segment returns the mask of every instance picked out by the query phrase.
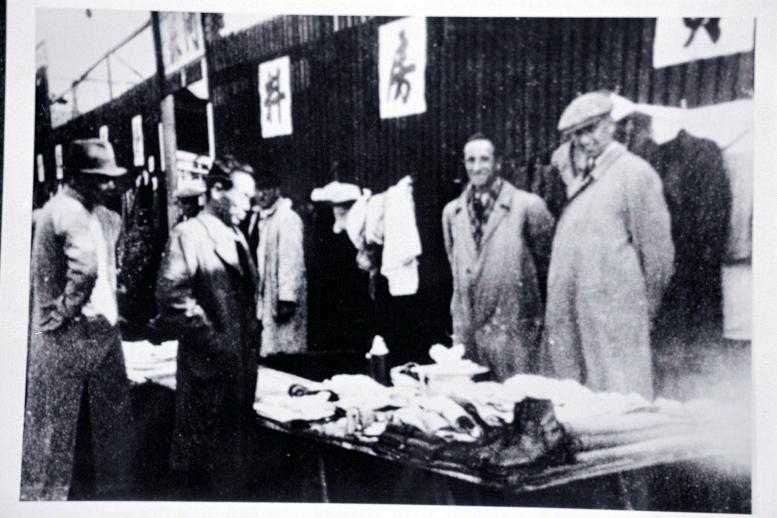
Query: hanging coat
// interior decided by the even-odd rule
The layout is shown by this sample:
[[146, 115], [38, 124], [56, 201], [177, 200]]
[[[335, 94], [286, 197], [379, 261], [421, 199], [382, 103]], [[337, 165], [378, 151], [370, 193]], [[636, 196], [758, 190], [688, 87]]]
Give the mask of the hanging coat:
[[[303, 242], [303, 225], [299, 216], [293, 211], [291, 201], [280, 197], [267, 216], [259, 240], [265, 240], [264, 244], [259, 243], [258, 251], [264, 251], [264, 259], [257, 262], [265, 268], [259, 274], [258, 304], [261, 308], [261, 318], [262, 326], [260, 355], [264, 357], [272, 354], [304, 352], [307, 348], [307, 289]], [[284, 322], [279, 322], [277, 311], [279, 301], [295, 302], [296, 309], [292, 317]]]
[[[118, 327], [102, 314], [85, 310], [93, 300], [101, 299], [93, 307], [114, 307], [108, 312], [115, 320], [115, 291], [116, 287], [115, 250], [121, 224], [119, 215], [99, 205], [88, 210], [82, 197], [69, 187], [65, 187], [42, 208], [37, 216], [31, 261], [32, 283], [32, 299], [24, 431], [21, 494], [23, 500], [51, 499], [62, 500], [68, 498], [73, 468], [77, 424], [82, 396], [86, 388], [97, 494], [126, 489], [130, 482], [132, 455], [132, 419], [129, 389]], [[100, 256], [105, 257], [104, 284], [96, 290]], [[94, 234], [95, 221], [102, 234], [102, 239]]]
[[171, 465], [174, 470], [217, 474], [238, 473], [245, 442], [248, 434], [257, 378], [255, 301], [254, 297], [256, 286], [255, 268], [243, 236], [206, 211], [172, 228], [157, 284], [156, 296], [162, 324], [179, 337], [175, 420], [171, 450]]
[[467, 356], [477, 363], [487, 366], [498, 379], [502, 380], [516, 373], [533, 371], [542, 328], [543, 310], [542, 279], [547, 268], [554, 221], [540, 197], [517, 189], [505, 180], [483, 231], [480, 253], [477, 252], [471, 224], [467, 209], [467, 189], [456, 199], [447, 204], [443, 212], [443, 233], [447, 255], [452, 269], [454, 289], [450, 307], [453, 324], [454, 342], [464, 344]]
[[670, 230], [670, 220], [659, 177], [647, 162], [630, 153], [620, 144], [614, 142], [597, 163], [591, 174], [591, 182], [569, 193], [569, 199], [556, 228], [548, 281], [545, 354], [549, 374], [578, 381], [593, 389], [628, 393], [633, 391], [650, 398], [653, 392], [650, 340], [650, 326], [672, 273], [674, 253]]
[[718, 340], [722, 334], [722, 303], [721, 268], [726, 249], [729, 217], [731, 210], [731, 194], [721, 152], [714, 141], [694, 137], [683, 130], [674, 139], [659, 146], [653, 156], [653, 164], [662, 179], [671, 219], [673, 240], [676, 252], [674, 274], [665, 294], [657, 325], [660, 337], [670, 343], [673, 337], [680, 340], [679, 346], [689, 350], [696, 349], [711, 340]]

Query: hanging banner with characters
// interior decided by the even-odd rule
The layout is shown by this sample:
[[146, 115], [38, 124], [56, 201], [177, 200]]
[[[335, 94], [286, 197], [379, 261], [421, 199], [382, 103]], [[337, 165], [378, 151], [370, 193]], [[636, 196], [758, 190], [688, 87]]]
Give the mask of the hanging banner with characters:
[[291, 135], [293, 131], [292, 124], [292, 99], [290, 75], [290, 60], [287, 55], [274, 60], [260, 64], [258, 72], [258, 84], [260, 99], [261, 134], [264, 139], [286, 135]]
[[165, 74], [169, 74], [204, 55], [204, 39], [200, 13], [188, 12], [159, 12], [159, 19], [163, 64]]
[[753, 18], [657, 18], [653, 54], [653, 68], [660, 68], [692, 61], [751, 51], [754, 47], [754, 33], [755, 23]]
[[380, 117], [384, 119], [424, 113], [426, 111], [425, 86], [426, 53], [427, 43], [426, 18], [412, 17], [398, 20], [379, 27], [379, 83]]

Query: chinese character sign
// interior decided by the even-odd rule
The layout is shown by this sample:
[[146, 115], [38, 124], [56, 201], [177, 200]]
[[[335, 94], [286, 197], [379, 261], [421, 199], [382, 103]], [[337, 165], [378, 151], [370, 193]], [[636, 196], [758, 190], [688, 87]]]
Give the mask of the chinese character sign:
[[653, 67], [658, 68], [698, 60], [751, 51], [754, 47], [754, 19], [750, 18], [657, 18], [653, 54]]
[[188, 12], [160, 12], [159, 17], [163, 64], [165, 73], [168, 74], [204, 55], [204, 41], [200, 14]]
[[133, 163], [134, 166], [141, 167], [145, 164], [144, 142], [143, 138], [142, 119], [142, 115], [137, 115], [132, 118], [131, 124], [132, 128]]
[[426, 48], [427, 44], [426, 19], [413, 17], [399, 20], [380, 26], [379, 31], [379, 81], [380, 117], [384, 119], [423, 113], [426, 111], [425, 88]]
[[258, 83], [260, 102], [261, 133], [263, 138], [268, 138], [292, 134], [292, 97], [290, 85], [290, 60], [287, 55], [274, 60], [260, 64], [259, 69]]

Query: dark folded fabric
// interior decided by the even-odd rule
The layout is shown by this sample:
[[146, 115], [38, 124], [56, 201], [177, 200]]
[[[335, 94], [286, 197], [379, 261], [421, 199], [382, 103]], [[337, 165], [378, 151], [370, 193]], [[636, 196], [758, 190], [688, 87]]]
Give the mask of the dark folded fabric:
[[556, 418], [551, 401], [527, 398], [515, 405], [513, 422], [503, 427], [489, 426], [478, 414], [474, 406], [466, 403], [462, 405], [474, 422], [483, 429], [484, 435], [474, 443], [448, 442], [435, 436], [429, 436], [412, 426], [390, 424], [373, 447], [377, 452], [395, 457], [414, 459], [442, 469], [451, 469], [488, 479], [513, 480], [540, 470], [545, 466], [573, 462], [570, 438]]

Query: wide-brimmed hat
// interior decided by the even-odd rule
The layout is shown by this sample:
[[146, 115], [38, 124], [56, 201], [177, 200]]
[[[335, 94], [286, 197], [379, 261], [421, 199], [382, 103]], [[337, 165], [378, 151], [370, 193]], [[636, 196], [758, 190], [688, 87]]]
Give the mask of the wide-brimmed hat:
[[124, 175], [127, 171], [126, 168], [118, 167], [115, 160], [115, 156], [113, 148], [110, 143], [98, 138], [91, 138], [72, 141], [69, 147], [67, 159], [65, 165], [67, 169], [85, 174], [96, 174], [115, 177]]
[[590, 92], [579, 96], [572, 101], [565, 109], [560, 118], [558, 126], [558, 130], [563, 133], [570, 133], [594, 124], [602, 118], [609, 115], [613, 108], [613, 103], [608, 92]]

